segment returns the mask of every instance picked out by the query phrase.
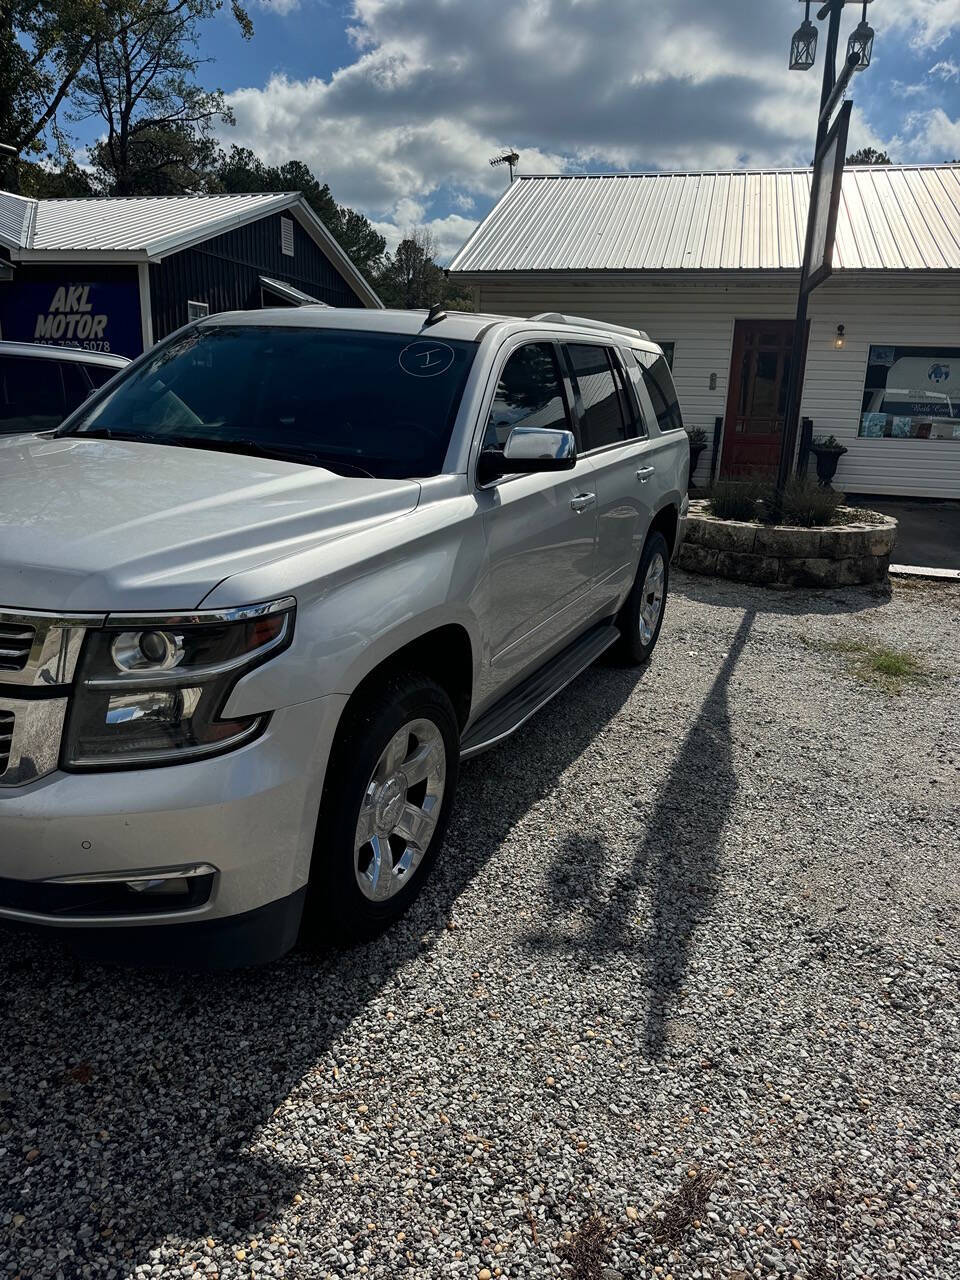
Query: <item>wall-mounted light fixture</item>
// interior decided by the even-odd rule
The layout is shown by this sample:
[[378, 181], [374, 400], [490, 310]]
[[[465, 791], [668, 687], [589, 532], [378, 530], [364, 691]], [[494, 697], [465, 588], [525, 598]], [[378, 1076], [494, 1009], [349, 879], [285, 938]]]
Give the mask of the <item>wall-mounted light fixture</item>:
[[842, 323], [837, 325], [834, 343], [835, 349], [842, 350], [845, 345], [845, 327]]

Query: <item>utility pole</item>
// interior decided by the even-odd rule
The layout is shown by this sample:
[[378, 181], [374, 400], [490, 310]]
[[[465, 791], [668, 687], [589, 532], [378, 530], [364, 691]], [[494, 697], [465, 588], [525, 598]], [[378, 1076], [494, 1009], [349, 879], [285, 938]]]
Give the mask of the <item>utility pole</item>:
[[[794, 329], [783, 427], [774, 501], [777, 519], [781, 509], [783, 491], [792, 470], [800, 412], [803, 367], [806, 351], [808, 300], [810, 292], [830, 273], [849, 112], [849, 103], [831, 130], [831, 117], [854, 71], [863, 69], [870, 63], [874, 34], [866, 21], [867, 0], [827, 0], [817, 14], [818, 22], [828, 18], [827, 38], [814, 157], [814, 168]], [[809, 20], [810, 0], [801, 0], [806, 6], [806, 18], [792, 40], [790, 69], [808, 71], [814, 64], [818, 31]], [[835, 70], [843, 8], [846, 3], [862, 3], [863, 19], [850, 37], [846, 63], [839, 79]], [[823, 245], [816, 243], [819, 202], [825, 198], [831, 201], [829, 224]], [[827, 161], [835, 164], [831, 190], [825, 193], [821, 180]], [[832, 148], [826, 145], [832, 132], [839, 149], [836, 158], [830, 155]]]

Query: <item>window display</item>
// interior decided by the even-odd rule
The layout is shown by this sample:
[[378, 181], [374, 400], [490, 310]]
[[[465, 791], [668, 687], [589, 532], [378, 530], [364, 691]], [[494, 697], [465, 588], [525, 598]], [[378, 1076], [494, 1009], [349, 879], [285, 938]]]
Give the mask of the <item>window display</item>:
[[870, 345], [859, 431], [860, 437], [910, 439], [960, 440], [960, 348], [883, 345]]

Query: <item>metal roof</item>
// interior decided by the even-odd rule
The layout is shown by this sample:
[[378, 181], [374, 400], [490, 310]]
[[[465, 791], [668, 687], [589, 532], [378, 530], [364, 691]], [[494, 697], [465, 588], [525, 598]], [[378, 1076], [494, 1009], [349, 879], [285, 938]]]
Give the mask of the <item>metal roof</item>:
[[279, 281], [264, 275], [259, 275], [259, 282], [274, 294], [296, 306], [310, 305], [334, 309], [312, 296], [283, 281]]
[[[811, 169], [701, 173], [527, 176], [517, 179], [451, 262], [450, 272], [578, 271], [799, 270], [813, 173]], [[844, 173], [834, 258], [834, 270], [960, 270], [960, 165], [898, 166], [849, 167]]]
[[237, 219], [262, 216], [292, 203], [289, 193], [204, 195], [180, 197], [119, 197], [34, 200], [35, 212], [32, 229], [20, 242], [21, 249], [61, 252], [83, 250], [143, 252], [151, 256], [169, 249], [171, 240], [179, 246], [183, 240], [219, 233], [222, 224], [232, 225]]
[[0, 191], [0, 244], [7, 248], [13, 261], [55, 261], [59, 258], [143, 261], [160, 260], [169, 254], [281, 210], [288, 210], [318, 243], [360, 297], [374, 307], [383, 307], [380, 299], [299, 192], [225, 194], [160, 197], [102, 197], [36, 200]]
[[22, 243], [27, 233], [30, 216], [37, 202], [12, 193], [0, 192], [0, 243], [13, 247]]

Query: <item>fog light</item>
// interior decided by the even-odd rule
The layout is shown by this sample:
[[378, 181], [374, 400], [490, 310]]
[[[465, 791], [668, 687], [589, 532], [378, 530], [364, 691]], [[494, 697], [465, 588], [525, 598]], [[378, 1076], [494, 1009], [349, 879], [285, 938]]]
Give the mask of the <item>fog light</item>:
[[187, 879], [182, 877], [157, 878], [146, 880], [125, 881], [125, 887], [133, 892], [144, 895], [155, 894], [186, 896], [189, 892], [189, 883]]

